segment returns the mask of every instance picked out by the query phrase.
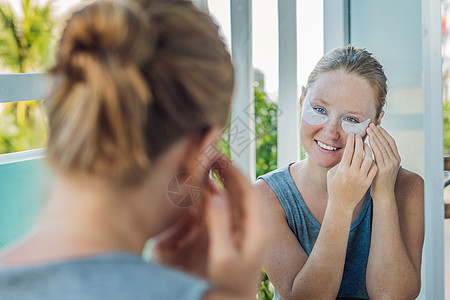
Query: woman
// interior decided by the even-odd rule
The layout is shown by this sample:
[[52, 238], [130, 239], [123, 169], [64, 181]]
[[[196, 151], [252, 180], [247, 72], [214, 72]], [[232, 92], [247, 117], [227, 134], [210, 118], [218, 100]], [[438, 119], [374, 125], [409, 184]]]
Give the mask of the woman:
[[[216, 141], [228, 117], [234, 81], [233, 69], [230, 57], [210, 17], [186, 1], [142, 0], [136, 3], [132, 1], [105, 1], [95, 2], [75, 13], [68, 22], [62, 37], [56, 63], [51, 73], [55, 79], [55, 88], [47, 102], [50, 132], [47, 155], [56, 177], [41, 218], [27, 236], [0, 254], [0, 299], [254, 299], [265, 242], [265, 227], [251, 185], [238, 170], [217, 158], [207, 159], [201, 152]], [[201, 205], [181, 208], [170, 201], [168, 187], [172, 181], [187, 175], [204, 185], [196, 189], [202, 188]], [[179, 257], [159, 256], [161, 262], [176, 268], [142, 260], [140, 255], [147, 240], [162, 232], [166, 235], [159, 239], [158, 248], [178, 253]], [[209, 170], [218, 168], [226, 189], [219, 189], [210, 179]], [[232, 211], [241, 211], [245, 217], [239, 224], [231, 222], [236, 218]], [[182, 189], [171, 195], [186, 196]], [[203, 241], [193, 248], [193, 241]], [[194, 189], [186, 189], [188, 196]]]
[[[379, 62], [365, 50], [348, 46], [331, 50], [320, 60], [311, 74], [301, 96], [302, 118], [300, 134], [303, 147], [308, 155], [306, 159], [264, 175], [255, 184], [259, 195], [271, 212], [269, 220], [274, 238], [264, 267], [276, 290], [276, 299], [327, 299], [344, 298], [373, 299], [414, 299], [419, 294], [421, 259], [424, 234], [423, 181], [420, 176], [400, 167], [400, 158], [394, 140], [380, 125], [384, 113], [383, 109], [387, 92], [386, 77]], [[363, 142], [367, 136], [370, 147]]]

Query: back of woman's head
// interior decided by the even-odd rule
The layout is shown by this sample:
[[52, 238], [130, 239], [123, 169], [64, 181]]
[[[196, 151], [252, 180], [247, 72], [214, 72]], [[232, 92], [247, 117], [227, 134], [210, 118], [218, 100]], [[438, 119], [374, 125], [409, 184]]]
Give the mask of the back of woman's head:
[[376, 119], [380, 116], [381, 112], [386, 101], [387, 89], [387, 80], [382, 66], [376, 58], [369, 52], [365, 49], [357, 48], [350, 45], [333, 49], [325, 54], [319, 61], [309, 76], [306, 87], [303, 92], [302, 97], [306, 97], [307, 92], [314, 83], [319, 75], [325, 72], [334, 71], [343, 71], [348, 73], [355, 74], [368, 81], [374, 93], [374, 97], [377, 102], [375, 103], [377, 112]]
[[69, 19], [62, 36], [56, 63], [51, 72], [55, 77], [57, 84], [47, 102], [50, 134], [47, 152], [48, 160], [57, 171], [98, 175], [125, 181], [137, 181], [150, 167], [152, 162], [179, 139], [190, 134], [199, 133], [216, 126], [224, 126], [228, 117], [234, 81], [233, 69], [229, 54], [218, 34], [218, 29], [209, 16], [196, 8], [189, 1], [145, 0], [120, 2], [111, 0], [96, 2], [78, 11]]

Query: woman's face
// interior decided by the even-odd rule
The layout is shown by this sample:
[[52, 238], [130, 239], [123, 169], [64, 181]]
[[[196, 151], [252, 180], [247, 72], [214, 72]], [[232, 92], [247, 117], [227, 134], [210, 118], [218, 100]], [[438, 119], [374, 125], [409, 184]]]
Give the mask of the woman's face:
[[358, 75], [346, 73], [347, 72], [339, 70], [322, 73], [318, 76], [316, 80], [307, 92], [306, 99], [301, 99], [301, 104], [305, 105], [304, 101], [308, 100], [315, 112], [325, 115], [329, 118], [325, 123], [318, 125], [312, 125], [306, 122], [302, 119], [300, 132], [300, 136], [304, 149], [308, 153], [308, 157], [321, 167], [330, 168], [334, 166], [340, 162], [344, 149], [347, 137], [347, 133], [342, 128], [342, 122], [359, 123], [366, 121], [368, 119], [375, 123], [376, 111], [376, 102], [373, 91], [368, 81]]

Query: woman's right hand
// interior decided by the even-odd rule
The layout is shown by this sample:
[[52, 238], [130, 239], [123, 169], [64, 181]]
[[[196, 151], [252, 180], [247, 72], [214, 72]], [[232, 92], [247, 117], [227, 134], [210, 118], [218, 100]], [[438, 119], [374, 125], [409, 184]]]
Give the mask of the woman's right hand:
[[[219, 289], [236, 296], [254, 298], [257, 290], [264, 252], [268, 240], [267, 235], [268, 231], [265, 226], [263, 207], [257, 201], [255, 193], [250, 183], [239, 170], [227, 161], [222, 160], [218, 162], [220, 176], [224, 187], [222, 191], [217, 185], [209, 181], [208, 185], [204, 190], [207, 201], [207, 226], [209, 235], [208, 268], [209, 277]], [[222, 164], [229, 164], [225, 168]]]
[[369, 188], [377, 172], [377, 166], [373, 163], [371, 151], [368, 145], [363, 142], [361, 136], [357, 135], [349, 134], [347, 140], [343, 155], [341, 162], [329, 170], [327, 174], [327, 186], [329, 198], [329, 202], [338, 204], [342, 208], [347, 208], [353, 210]]

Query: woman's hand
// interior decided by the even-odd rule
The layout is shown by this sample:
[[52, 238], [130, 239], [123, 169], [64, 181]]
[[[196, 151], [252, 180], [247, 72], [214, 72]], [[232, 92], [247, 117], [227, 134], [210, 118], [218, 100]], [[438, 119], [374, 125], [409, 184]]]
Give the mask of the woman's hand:
[[342, 208], [347, 208], [353, 211], [357, 204], [365, 194], [373, 180], [377, 172], [377, 166], [373, 163], [369, 146], [363, 143], [362, 138], [358, 135], [349, 134], [341, 162], [328, 171], [327, 178], [327, 185], [330, 203], [336, 203]]
[[371, 195], [373, 199], [385, 199], [394, 196], [394, 192], [395, 184], [401, 160], [395, 141], [380, 125], [376, 126], [372, 123], [367, 129], [367, 133], [369, 137], [369, 141], [373, 152], [378, 171], [371, 188]]
[[200, 218], [199, 214], [191, 210], [186, 215], [170, 228], [157, 236], [152, 251], [152, 258], [162, 264], [170, 266], [206, 279], [208, 277], [207, 270], [208, 236], [207, 228], [204, 219]]
[[231, 295], [254, 297], [257, 291], [257, 284], [259, 279], [263, 256], [266, 245], [268, 231], [264, 222], [264, 207], [258, 204], [253, 188], [241, 172], [228, 161], [221, 159], [215, 165], [222, 180], [224, 188], [220, 188], [208, 178], [202, 191], [204, 204], [195, 213], [190, 212], [174, 226], [159, 236], [153, 250], [153, 255], [155, 259], [164, 264], [170, 265], [206, 278], [213, 282], [217, 288]]
[[[267, 235], [269, 231], [266, 227], [264, 220], [265, 215], [263, 206], [258, 203], [254, 190], [250, 183], [239, 170], [230, 163], [223, 160], [219, 162], [219, 174], [222, 179], [225, 190], [221, 190], [215, 185], [210, 182], [210, 189], [207, 189], [208, 196], [207, 208], [208, 222], [207, 222], [210, 241], [208, 267], [209, 278], [220, 288], [240, 295], [245, 295], [254, 298], [256, 294], [264, 252], [268, 240]], [[220, 168], [220, 164], [229, 163], [228, 168]]]

